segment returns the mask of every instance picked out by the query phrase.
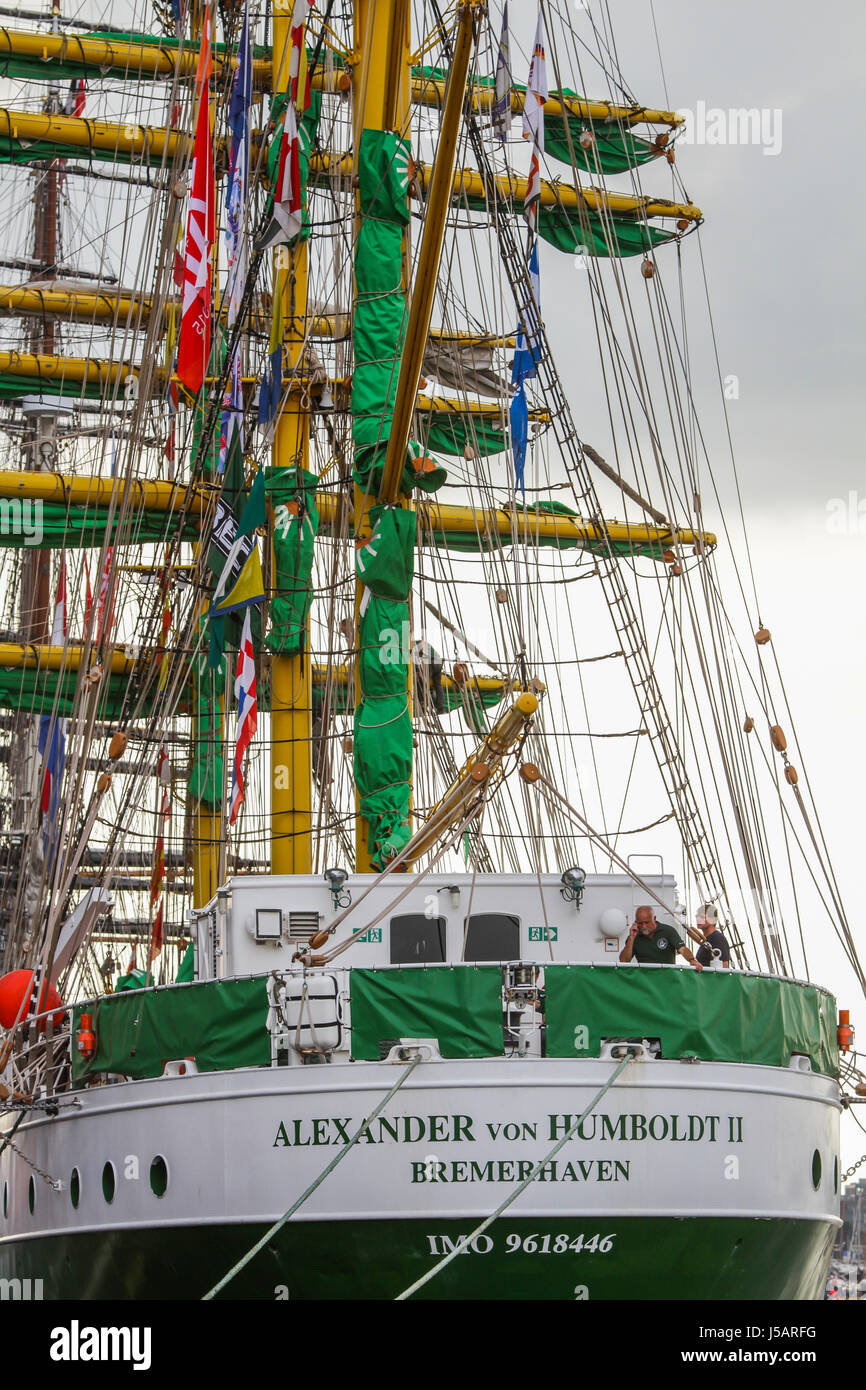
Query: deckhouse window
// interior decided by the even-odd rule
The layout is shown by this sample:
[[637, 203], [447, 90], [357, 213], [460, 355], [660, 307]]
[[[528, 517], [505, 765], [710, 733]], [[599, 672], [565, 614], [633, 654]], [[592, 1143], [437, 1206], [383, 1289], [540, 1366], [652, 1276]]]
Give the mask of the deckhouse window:
[[519, 959], [520, 947], [519, 919], [509, 915], [492, 913], [474, 914], [469, 920], [465, 954], [466, 961], [507, 961]]
[[445, 945], [445, 933], [446, 923], [443, 917], [429, 918], [422, 914], [406, 914], [392, 918], [390, 926], [390, 963], [395, 964], [410, 964], [436, 962], [444, 962], [446, 958]]

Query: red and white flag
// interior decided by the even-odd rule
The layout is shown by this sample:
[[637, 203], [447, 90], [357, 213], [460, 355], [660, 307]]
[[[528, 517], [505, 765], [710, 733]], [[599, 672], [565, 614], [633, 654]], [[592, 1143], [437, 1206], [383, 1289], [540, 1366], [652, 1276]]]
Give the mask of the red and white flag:
[[229, 823], [233, 825], [245, 799], [243, 775], [243, 765], [245, 754], [257, 727], [257, 702], [256, 679], [249, 606], [245, 613], [234, 688], [238, 706], [238, 729], [233, 771]]
[[64, 115], [79, 118], [84, 114], [86, 96], [86, 86], [84, 78], [71, 81], [64, 106]]
[[295, 0], [290, 39], [288, 98], [285, 113], [277, 176], [274, 185], [274, 197], [272, 215], [257, 244], [257, 249], [262, 250], [291, 240], [300, 233], [303, 223], [303, 212], [300, 171], [300, 136], [298, 122], [298, 111], [304, 111], [310, 102], [310, 84], [304, 35], [310, 0]]
[[537, 210], [540, 198], [540, 156], [544, 151], [544, 106], [549, 96], [546, 67], [544, 15], [539, 11], [531, 64], [524, 102], [523, 121], [523, 138], [532, 141], [532, 150], [526, 194], [524, 200], [524, 216], [532, 231], [536, 229]]
[[524, 139], [532, 140], [542, 153], [544, 150], [544, 106], [549, 96], [546, 66], [545, 44], [546, 40], [543, 14], [539, 11], [532, 57], [524, 102], [523, 119], [523, 133]]
[[214, 161], [211, 141], [208, 85], [211, 73], [210, 11], [205, 18], [203, 47], [200, 53], [196, 84], [198, 104], [191, 186], [186, 233], [181, 325], [178, 349], [177, 377], [191, 393], [197, 394], [204, 381], [211, 348], [212, 253], [215, 233]]
[[61, 556], [60, 571], [51, 632], [50, 645], [63, 647], [65, 644], [67, 628], [66, 619], [66, 572], [65, 551]]
[[295, 0], [292, 18], [291, 33], [289, 97], [292, 103], [302, 111], [306, 110], [310, 97], [310, 83], [304, 33], [310, 7], [311, 0]]

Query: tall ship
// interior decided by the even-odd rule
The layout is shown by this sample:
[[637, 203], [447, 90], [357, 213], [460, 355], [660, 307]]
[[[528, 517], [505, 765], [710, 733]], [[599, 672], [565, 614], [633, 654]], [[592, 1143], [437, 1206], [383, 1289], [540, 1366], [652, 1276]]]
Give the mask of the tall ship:
[[813, 933], [835, 930], [858, 990], [864, 981], [808, 782], [770, 632], [724, 514], [719, 462], [698, 419], [687, 315], [702, 221], [677, 164], [683, 118], [631, 92], [609, 26], [582, 7], [398, 0], [131, 1], [89, 16], [52, 7], [2, 11], [4, 245], [0, 254], [0, 622], [0, 1279], [5, 1296], [53, 1299], [814, 1299], [822, 1296], [839, 1217], [839, 1116], [860, 1085], [849, 1018], [814, 973]]

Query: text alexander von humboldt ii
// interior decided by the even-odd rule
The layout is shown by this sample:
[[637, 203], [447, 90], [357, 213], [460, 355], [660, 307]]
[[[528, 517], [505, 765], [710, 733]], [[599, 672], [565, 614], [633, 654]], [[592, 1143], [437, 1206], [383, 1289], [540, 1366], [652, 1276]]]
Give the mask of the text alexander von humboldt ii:
[[[465, 1114], [410, 1115], [391, 1118], [380, 1117], [363, 1128], [358, 1144], [363, 1145], [473, 1144], [542, 1142], [552, 1144], [563, 1137], [578, 1116], [559, 1112], [547, 1115], [543, 1121], [480, 1122]], [[738, 1144], [743, 1142], [743, 1117], [738, 1115], [654, 1114], [631, 1113], [614, 1116], [599, 1111], [580, 1122], [572, 1143], [713, 1143]], [[522, 1159], [475, 1160], [468, 1156], [447, 1161], [431, 1154], [411, 1163], [411, 1182], [521, 1182], [530, 1173], [535, 1162]], [[281, 1120], [273, 1144], [274, 1148], [309, 1148], [347, 1145], [362, 1121], [346, 1117]], [[540, 1170], [538, 1182], [629, 1181], [629, 1159], [569, 1157], [566, 1150]]]

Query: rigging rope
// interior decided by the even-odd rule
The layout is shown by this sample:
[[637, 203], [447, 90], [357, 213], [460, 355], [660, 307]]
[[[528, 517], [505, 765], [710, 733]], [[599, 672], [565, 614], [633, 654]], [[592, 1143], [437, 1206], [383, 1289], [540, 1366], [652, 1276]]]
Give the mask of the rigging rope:
[[413, 1059], [394, 1085], [369, 1117], [365, 1118], [346, 1146], [339, 1152], [278, 1221], [274, 1223], [240, 1260], [203, 1296], [202, 1301], [210, 1301], [234, 1279], [287, 1223], [295, 1213], [347, 1155], [365, 1132], [407, 1080], [422, 1059], [420, 1054]]

